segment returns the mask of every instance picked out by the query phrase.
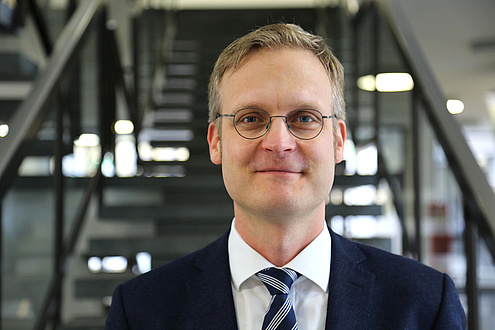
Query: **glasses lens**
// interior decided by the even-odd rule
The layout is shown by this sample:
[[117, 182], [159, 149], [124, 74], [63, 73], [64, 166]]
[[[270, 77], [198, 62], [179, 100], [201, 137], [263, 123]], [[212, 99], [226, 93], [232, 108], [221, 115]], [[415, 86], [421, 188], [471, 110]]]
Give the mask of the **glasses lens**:
[[259, 137], [263, 135], [266, 131], [268, 127], [270, 122], [270, 118], [269, 114], [265, 111], [260, 109], [242, 109], [237, 111], [234, 118], [234, 124], [236, 129], [239, 134], [245, 138], [250, 139], [254, 139]]
[[300, 109], [292, 112], [288, 114], [287, 119], [287, 124], [289, 125], [289, 129], [293, 135], [301, 139], [311, 139], [317, 136], [321, 132], [323, 125], [323, 120], [322, 115], [319, 111], [311, 109]]

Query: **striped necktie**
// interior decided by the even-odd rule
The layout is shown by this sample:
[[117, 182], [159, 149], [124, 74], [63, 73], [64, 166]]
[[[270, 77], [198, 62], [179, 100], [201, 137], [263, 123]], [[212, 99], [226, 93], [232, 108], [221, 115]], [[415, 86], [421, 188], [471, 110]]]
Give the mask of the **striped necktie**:
[[298, 278], [299, 274], [293, 270], [288, 268], [277, 268], [273, 267], [264, 269], [257, 273], [257, 277], [264, 283], [272, 296], [269, 308], [264, 318], [262, 330], [288, 329], [295, 330], [298, 328], [292, 302], [289, 296], [289, 291], [293, 282]]

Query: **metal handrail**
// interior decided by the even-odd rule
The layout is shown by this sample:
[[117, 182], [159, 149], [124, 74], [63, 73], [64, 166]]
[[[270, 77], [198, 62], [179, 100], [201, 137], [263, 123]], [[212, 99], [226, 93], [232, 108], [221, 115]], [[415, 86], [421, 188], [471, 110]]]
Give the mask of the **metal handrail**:
[[62, 287], [62, 281], [68, 270], [69, 263], [80, 234], [80, 233], [85, 221], [87, 212], [92, 198], [96, 193], [101, 181], [102, 175], [101, 170], [102, 160], [98, 167], [97, 173], [91, 178], [86, 188], [79, 206], [75, 215], [69, 235], [64, 245], [61, 257], [59, 262], [61, 269], [53, 275], [48, 288], [47, 293], [41, 306], [41, 310], [35, 324], [34, 329], [44, 329], [53, 316], [59, 308], [55, 300]]
[[73, 55], [80, 46], [90, 27], [96, 20], [97, 14], [102, 7], [104, 0], [93, 0], [82, 2], [64, 29], [55, 45], [52, 55], [44, 71], [38, 76], [33, 85], [33, 89], [26, 99], [15, 112], [9, 124], [9, 134], [4, 138], [0, 140], [0, 200], [2, 199], [8, 188], [17, 175], [17, 171], [26, 152], [36, 139], [37, 134], [43, 123], [44, 119], [55, 102], [61, 77], [75, 59]]
[[[9, 123], [10, 133], [0, 141], [0, 202], [17, 176], [18, 169], [29, 148], [36, 140], [37, 135], [48, 113], [57, 102], [64, 101], [60, 96], [62, 84], [65, 77], [77, 60], [84, 40], [96, 23], [100, 23], [100, 34], [105, 36], [106, 43], [99, 46], [105, 48], [101, 53], [110, 53], [108, 60], [110, 65], [115, 64], [115, 69], [110, 73], [118, 77], [109, 79], [104, 73], [100, 72], [100, 82], [105, 79], [107, 88], [115, 89], [118, 85], [123, 91], [131, 113], [134, 109], [135, 86], [129, 86], [125, 79], [115, 35], [109, 26], [105, 26], [107, 1], [103, 0], [87, 0], [80, 3], [61, 33], [54, 47], [44, 71], [40, 73], [33, 84], [33, 89], [14, 114]], [[86, 219], [86, 214], [92, 198], [101, 186], [101, 162], [97, 174], [89, 181], [75, 216], [69, 236], [64, 240], [63, 230], [63, 205], [63, 190], [56, 190], [56, 197], [57, 201], [56, 210], [57, 216], [55, 241], [60, 236], [60, 247], [56, 243], [55, 254], [55, 269], [46, 295], [35, 325], [35, 329], [44, 329], [50, 322], [52, 327], [56, 327], [59, 320], [59, 314], [61, 299], [62, 281], [67, 272], [68, 265]], [[61, 163], [63, 144], [63, 128], [57, 129], [57, 150], [56, 154], [59, 159], [56, 163]], [[54, 175], [56, 186], [63, 186], [61, 166], [56, 166]], [[62, 116], [62, 104], [58, 104], [57, 111], [57, 127], [63, 123]], [[100, 104], [100, 109], [107, 109], [106, 104]], [[103, 145], [104, 152], [108, 149], [109, 145]], [[110, 125], [101, 128], [111, 130]], [[62, 214], [59, 218], [58, 213]]]

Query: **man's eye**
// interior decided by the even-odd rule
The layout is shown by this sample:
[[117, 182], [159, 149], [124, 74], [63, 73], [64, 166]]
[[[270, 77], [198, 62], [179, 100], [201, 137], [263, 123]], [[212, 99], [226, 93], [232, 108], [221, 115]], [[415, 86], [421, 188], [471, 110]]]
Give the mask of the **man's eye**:
[[247, 116], [243, 118], [242, 122], [247, 123], [254, 123], [260, 120], [259, 119], [259, 118], [255, 116]]
[[302, 123], [308, 123], [313, 121], [313, 118], [310, 116], [306, 115], [302, 115], [298, 117], [298, 121]]

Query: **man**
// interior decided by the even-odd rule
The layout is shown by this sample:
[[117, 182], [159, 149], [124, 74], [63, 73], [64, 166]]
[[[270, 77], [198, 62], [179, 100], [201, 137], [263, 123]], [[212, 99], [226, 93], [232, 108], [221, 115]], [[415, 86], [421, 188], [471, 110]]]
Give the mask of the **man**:
[[211, 161], [221, 166], [225, 185], [234, 203], [235, 216], [230, 231], [204, 249], [134, 279], [116, 289], [107, 323], [107, 329], [274, 329], [279, 324], [291, 329], [426, 329], [434, 328], [465, 329], [465, 316], [452, 280], [448, 276], [413, 261], [346, 240], [329, 230], [325, 221], [325, 202], [333, 183], [335, 164], [342, 160], [346, 132], [343, 93], [343, 71], [341, 65], [321, 39], [292, 24], [274, 24], [259, 29], [232, 43], [219, 57], [210, 80], [210, 122], [208, 137]]

